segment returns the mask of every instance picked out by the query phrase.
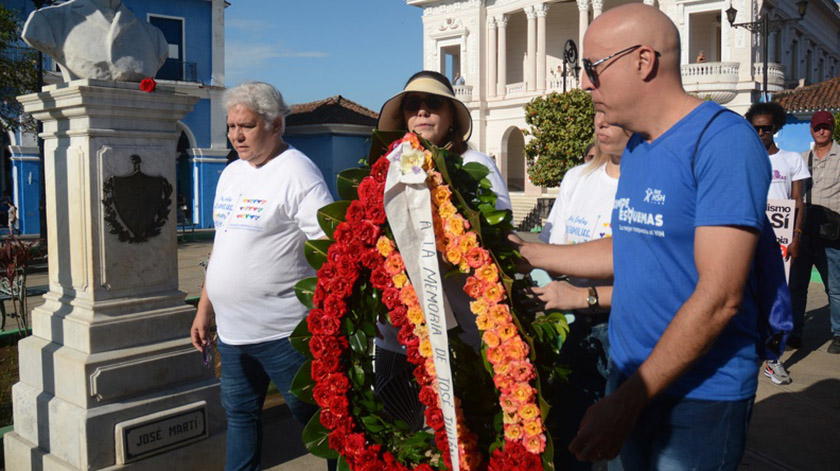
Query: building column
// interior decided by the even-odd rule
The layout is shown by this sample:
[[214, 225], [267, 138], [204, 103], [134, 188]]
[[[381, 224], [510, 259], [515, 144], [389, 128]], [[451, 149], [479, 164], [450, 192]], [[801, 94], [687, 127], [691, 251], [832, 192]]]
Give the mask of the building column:
[[536, 74], [536, 88], [539, 92], [543, 92], [546, 88], [546, 17], [550, 4], [544, 3], [535, 6], [535, 12], [537, 16], [537, 31]]
[[199, 228], [214, 228], [213, 211], [215, 192], [219, 178], [227, 163], [227, 156], [230, 151], [229, 149], [208, 149], [194, 148], [187, 151], [190, 157], [189, 161], [193, 172], [193, 195], [192, 222]]
[[[192, 347], [188, 334], [195, 312], [178, 289], [176, 210], [173, 192], [176, 173], [173, 156], [177, 141], [176, 123], [192, 110], [197, 98], [160, 88], [155, 93], [142, 93], [135, 83], [82, 79], [44, 87], [41, 92], [18, 97], [26, 112], [43, 123], [49, 281], [49, 292], [31, 314], [32, 335], [18, 342], [20, 381], [12, 388], [14, 431], [4, 435], [5, 467], [8, 471], [55, 470], [70, 471], [179, 469], [184, 471], [215, 469], [224, 456], [225, 416], [219, 400], [219, 383], [212, 370], [202, 366], [202, 355]], [[189, 432], [173, 426], [190, 422]]]
[[584, 36], [589, 24], [588, 12], [589, 8], [589, 0], [577, 0], [577, 4], [579, 9], [579, 39], [578, 46], [581, 53], [579, 56], [582, 57], [585, 52], [583, 49], [584, 44]]
[[488, 32], [488, 39], [487, 58], [488, 62], [487, 79], [487, 91], [489, 96], [493, 97], [497, 95], [497, 25], [494, 17], [489, 17], [487, 22]]
[[506, 74], [507, 63], [506, 50], [506, 27], [509, 17], [505, 13], [495, 18], [498, 26], [498, 69], [497, 92], [498, 95], [505, 96], [506, 92], [507, 79]]
[[536, 63], [536, 13], [533, 6], [529, 6], [524, 9], [527, 19], [527, 54], [525, 64], [525, 70], [523, 75], [526, 82], [526, 87], [527, 91], [534, 91], [536, 87], [535, 73]]
[[604, 0], [592, 0], [593, 18], [593, 19], [596, 18], [602, 14], [603, 10], [603, 8]]
[[224, 16], [225, 0], [212, 0], [211, 13], [212, 66], [211, 81], [211, 86], [225, 87], [225, 70], [224, 66], [225, 58], [225, 20]]

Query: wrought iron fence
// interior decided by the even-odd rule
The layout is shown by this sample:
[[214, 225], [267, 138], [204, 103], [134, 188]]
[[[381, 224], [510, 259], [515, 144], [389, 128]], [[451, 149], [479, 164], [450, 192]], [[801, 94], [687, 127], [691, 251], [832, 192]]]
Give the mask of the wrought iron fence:
[[199, 82], [197, 74], [197, 64], [194, 62], [187, 62], [167, 59], [165, 63], [158, 72], [155, 78], [163, 80], [169, 80], [189, 82]]

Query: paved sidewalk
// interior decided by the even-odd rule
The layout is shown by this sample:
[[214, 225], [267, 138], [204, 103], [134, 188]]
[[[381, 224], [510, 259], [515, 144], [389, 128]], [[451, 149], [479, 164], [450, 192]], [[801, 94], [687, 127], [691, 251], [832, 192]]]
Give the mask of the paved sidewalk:
[[[801, 470], [816, 471], [837, 471], [840, 467], [840, 442], [837, 437], [840, 426], [840, 355], [830, 355], [826, 351], [830, 338], [827, 298], [820, 283], [812, 283], [810, 288], [803, 349], [786, 353], [783, 360], [793, 379], [793, 383], [785, 386], [776, 386], [760, 373], [759, 386], [744, 459], [740, 469], [745, 470], [778, 471]], [[286, 406], [276, 397], [267, 402], [264, 414], [264, 428], [263, 469], [271, 471], [316, 471], [325, 469], [324, 461], [308, 454], [300, 442], [302, 427], [292, 419]], [[204, 269], [198, 264], [206, 258], [211, 248], [211, 241], [179, 243], [179, 288], [189, 297], [200, 295]], [[28, 286], [47, 284], [46, 272], [29, 276]], [[42, 303], [39, 298], [30, 298], [30, 308]], [[14, 329], [14, 320], [7, 321], [7, 329]]]

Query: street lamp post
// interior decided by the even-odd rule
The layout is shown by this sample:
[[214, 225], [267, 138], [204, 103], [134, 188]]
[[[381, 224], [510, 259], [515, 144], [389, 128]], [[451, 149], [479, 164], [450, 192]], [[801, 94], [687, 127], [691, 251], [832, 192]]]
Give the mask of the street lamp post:
[[771, 20], [767, 12], [762, 13], [758, 21], [751, 22], [735, 23], [737, 11], [732, 5], [725, 12], [730, 25], [735, 28], [740, 27], [760, 34], [762, 39], [763, 74], [763, 83], [762, 94], [765, 101], [767, 100], [768, 53], [768, 40], [770, 32], [779, 32], [784, 24], [797, 22], [804, 18], [807, 8], [808, 0], [801, 0], [797, 2], [798, 18], [781, 19]]
[[578, 74], [580, 69], [580, 65], [578, 65], [578, 57], [577, 46], [573, 40], [570, 39], [565, 42], [563, 57], [563, 93], [565, 94], [567, 89], [566, 85], [567, 75], [567, 64], [574, 64], [576, 82], [578, 79]]

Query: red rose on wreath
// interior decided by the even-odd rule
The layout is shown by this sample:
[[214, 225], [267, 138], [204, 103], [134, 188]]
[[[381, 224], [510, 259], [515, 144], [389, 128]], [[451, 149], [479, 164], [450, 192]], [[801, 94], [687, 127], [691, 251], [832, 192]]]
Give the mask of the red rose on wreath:
[[141, 80], [140, 85], [140, 90], [144, 92], [149, 93], [156, 91], [156, 81], [152, 78], [146, 78]]

